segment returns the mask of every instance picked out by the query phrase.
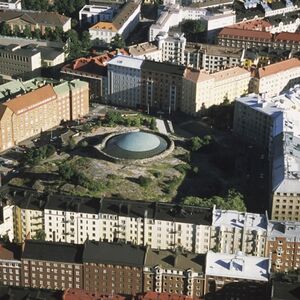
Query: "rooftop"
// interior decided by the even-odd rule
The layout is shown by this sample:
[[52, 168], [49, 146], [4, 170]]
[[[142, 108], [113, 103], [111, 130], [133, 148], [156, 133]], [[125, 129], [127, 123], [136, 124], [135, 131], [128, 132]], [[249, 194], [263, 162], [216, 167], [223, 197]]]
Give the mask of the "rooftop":
[[58, 195], [48, 195], [44, 193], [37, 193], [31, 190], [13, 187], [10, 187], [5, 196], [9, 198], [18, 206], [26, 209], [39, 210], [48, 209], [53, 210], [70, 211], [94, 214], [100, 214], [98, 213], [126, 216], [134, 218], [143, 218], [145, 217], [153, 219], [171, 221], [176, 221], [184, 223], [190, 223], [207, 225], [211, 224], [212, 210], [207, 208], [191, 206], [182, 206], [174, 204], [170, 204], [161, 202], [132, 201], [121, 199], [100, 199], [76, 196]]
[[300, 59], [296, 58], [292, 58], [287, 60], [268, 65], [264, 67], [259, 68], [257, 74], [255, 75], [259, 78], [263, 78], [263, 77], [272, 75], [289, 70], [295, 68], [299, 68], [300, 66]]
[[227, 56], [239, 58], [241, 57], [244, 51], [242, 48], [228, 47], [226, 47], [218, 45], [209, 44], [191, 43], [187, 43], [186, 45], [185, 52], [195, 52], [199, 51], [204, 53], [208, 55], [221, 56]]
[[49, 261], [53, 261], [71, 263], [81, 263], [83, 250], [83, 245], [77, 245], [68, 243], [54, 242], [41, 241], [33, 240], [26, 240], [24, 248], [22, 255], [22, 260], [32, 260]]
[[130, 55], [134, 56], [145, 55], [152, 52], [157, 51], [158, 51], [158, 47], [154, 44], [149, 42], [145, 42], [145, 43], [138, 44], [130, 46], [129, 46], [128, 50]]
[[269, 259], [264, 257], [250, 256], [246, 256], [240, 252], [236, 254], [232, 254], [216, 253], [209, 251], [206, 257], [206, 276], [213, 276], [235, 278], [268, 282], [269, 274]]
[[87, 292], [86, 290], [75, 288], [69, 288], [64, 291], [64, 293], [62, 299], [65, 300], [123, 300], [127, 299], [123, 296], [116, 294], [110, 295], [112, 294], [103, 294], [96, 292]]
[[125, 67], [133, 69], [137, 69], [140, 70], [143, 62], [143, 60], [141, 59], [127, 56], [117, 55], [108, 62], [108, 66], [114, 66]]
[[248, 20], [237, 23], [229, 27], [232, 28], [237, 28], [246, 30], [250, 30], [265, 31], [269, 28], [272, 27], [272, 24], [267, 21], [263, 19], [256, 19], [252, 20]]
[[175, 269], [179, 271], [185, 271], [191, 268], [195, 272], [200, 273], [204, 273], [205, 255], [203, 254], [186, 253], [176, 252], [169, 250], [156, 250], [148, 248], [146, 253], [145, 262], [145, 267], [153, 267], [158, 266], [164, 269], [172, 270]]
[[263, 214], [258, 214], [252, 213], [242, 212], [227, 210], [215, 209], [213, 212], [213, 217], [212, 226], [219, 227], [229, 227], [234, 228], [237, 230], [241, 229], [254, 230], [257, 232], [262, 232], [267, 230], [268, 222], [267, 216]]
[[283, 237], [291, 241], [300, 242], [300, 222], [282, 221], [269, 221], [268, 228], [268, 239], [279, 237], [277, 238]]
[[0, 11], [0, 22], [4, 22], [9, 21], [15, 19], [20, 19], [26, 22], [33, 24], [42, 24], [46, 26], [62, 26], [71, 19], [67, 17], [59, 14], [60, 13], [54, 12], [49, 12], [22, 10], [2, 10], [4, 11]]
[[226, 27], [222, 29], [219, 34], [218, 37], [233, 37], [241, 39], [244, 38], [252, 38], [269, 41], [271, 42], [272, 40], [273, 35], [271, 33], [262, 31], [252, 30], [241, 29], [239, 28]]
[[157, 62], [149, 60], [144, 60], [141, 67], [142, 69], [143, 70], [155, 72], [164, 73], [170, 73], [168, 74], [183, 76], [185, 70], [185, 66], [176, 65], [171, 63], [165, 62]]
[[87, 241], [84, 245], [83, 257], [82, 258], [83, 263], [96, 263], [118, 265], [143, 267], [145, 254], [145, 248], [129, 244], [128, 244], [101, 242]]

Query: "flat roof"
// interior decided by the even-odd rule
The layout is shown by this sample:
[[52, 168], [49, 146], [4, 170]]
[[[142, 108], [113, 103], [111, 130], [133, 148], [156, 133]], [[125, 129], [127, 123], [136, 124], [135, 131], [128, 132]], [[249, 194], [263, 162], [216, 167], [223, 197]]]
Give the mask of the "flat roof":
[[292, 221], [294, 222], [288, 221], [278, 221], [270, 220], [268, 226], [268, 240], [278, 237], [282, 237], [287, 239], [291, 239], [291, 241], [300, 242], [300, 222]]
[[253, 213], [241, 212], [231, 210], [227, 210], [215, 209], [213, 212], [212, 226], [219, 227], [229, 227], [234, 228], [237, 230], [247, 229], [248, 230], [254, 230], [258, 232], [262, 232], [267, 230], [268, 222], [267, 216], [264, 214], [257, 214]]
[[206, 270], [205, 272], [206, 276], [213, 276], [235, 278], [268, 282], [269, 278], [269, 258], [253, 256], [245, 256], [243, 253], [233, 254], [215, 253], [209, 250], [206, 257]]
[[127, 56], [117, 55], [108, 62], [108, 66], [116, 66], [140, 70], [143, 62], [143, 60], [141, 59]]
[[171, 63], [165, 62], [157, 62], [149, 60], [144, 60], [142, 64], [142, 70], [152, 71], [162, 73], [167, 73], [176, 75], [183, 76], [184, 72], [186, 68], [185, 66], [177, 65]]

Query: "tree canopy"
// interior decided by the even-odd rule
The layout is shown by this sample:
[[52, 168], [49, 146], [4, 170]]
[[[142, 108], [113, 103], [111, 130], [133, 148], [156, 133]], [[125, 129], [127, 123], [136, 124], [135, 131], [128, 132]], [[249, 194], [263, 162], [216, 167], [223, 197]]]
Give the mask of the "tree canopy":
[[118, 49], [123, 48], [126, 46], [125, 42], [123, 38], [120, 34], [116, 34], [113, 38], [111, 44], [112, 48], [115, 49], [120, 48]]
[[231, 189], [225, 197], [215, 196], [214, 196], [210, 198], [205, 198], [195, 197], [191, 196], [184, 198], [184, 204], [188, 205], [204, 207], [212, 208], [215, 205], [217, 209], [233, 210], [242, 211], [242, 212], [246, 211], [246, 207], [244, 202], [244, 198], [242, 194], [233, 189]]

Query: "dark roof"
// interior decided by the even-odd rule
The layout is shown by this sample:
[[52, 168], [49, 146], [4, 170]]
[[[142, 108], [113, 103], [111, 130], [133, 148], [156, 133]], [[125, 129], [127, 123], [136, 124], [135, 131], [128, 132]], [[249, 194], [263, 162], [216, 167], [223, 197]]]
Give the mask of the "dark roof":
[[71, 263], [81, 263], [82, 253], [83, 249], [83, 245], [79, 245], [67, 243], [55, 242], [38, 241], [34, 240], [26, 240], [24, 249], [22, 255], [22, 259], [26, 259], [46, 261], [53, 261]]
[[83, 257], [82, 259], [83, 263], [96, 263], [118, 265], [131, 266], [142, 267], [144, 263], [144, 259], [146, 250], [145, 248], [129, 244], [113, 243], [101, 242], [87, 241], [84, 246]]
[[149, 60], [144, 60], [141, 66], [141, 68], [142, 70], [159, 72], [160, 73], [168, 73], [176, 75], [183, 76], [184, 72], [186, 67], [184, 66], [174, 64], [166, 62], [157, 62]]
[[42, 24], [45, 26], [63, 26], [69, 19], [68, 17], [58, 14], [60, 13], [54, 12], [30, 11], [24, 10], [23, 10], [2, 10], [4, 11], [0, 11], [0, 22], [7, 21], [8, 21], [19, 18], [27, 22], [34, 24]]
[[23, 299], [30, 300], [53, 300], [62, 299], [63, 293], [63, 291], [58, 291], [42, 289], [37, 289], [24, 287], [2, 286], [0, 286], [0, 299], [11, 300]]
[[67, 195], [48, 195], [44, 193], [38, 193], [32, 190], [13, 187], [11, 187], [9, 191], [9, 195], [18, 207], [36, 210], [48, 209], [96, 214], [101, 213], [125, 216], [137, 218], [143, 218], [145, 217], [153, 219], [206, 225], [210, 225], [212, 218], [212, 209], [210, 208], [183, 205], [159, 202], [136, 201], [113, 198], [106, 198], [102, 199]]
[[276, 273], [275, 277], [272, 282], [273, 287], [272, 288], [272, 295], [271, 299], [274, 300], [299, 300], [300, 298], [300, 273], [298, 272], [299, 273], [277, 274]]
[[0, 241], [0, 259], [7, 260], [20, 260], [21, 256], [22, 249], [20, 244], [5, 242], [5, 243]]

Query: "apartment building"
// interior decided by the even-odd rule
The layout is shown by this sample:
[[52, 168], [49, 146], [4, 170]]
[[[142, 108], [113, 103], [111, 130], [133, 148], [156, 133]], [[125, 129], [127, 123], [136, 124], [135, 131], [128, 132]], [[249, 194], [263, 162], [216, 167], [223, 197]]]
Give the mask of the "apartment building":
[[154, 41], [157, 36], [162, 33], [168, 33], [171, 27], [178, 26], [182, 22], [186, 20], [202, 20], [205, 25], [209, 35], [209, 33], [213, 33], [217, 29], [221, 28], [235, 24], [236, 18], [235, 13], [231, 10], [226, 10], [228, 9], [210, 11], [200, 7], [186, 6], [181, 6], [177, 4], [165, 6], [161, 12], [159, 17], [155, 23], [150, 26], [148, 36], [148, 41]]
[[237, 99], [235, 108], [233, 132], [246, 142], [256, 146], [267, 152], [270, 158], [271, 180], [270, 205], [271, 219], [278, 220], [290, 220], [299, 221], [300, 190], [299, 189], [299, 150], [297, 145], [300, 144], [299, 133], [299, 97], [300, 90], [298, 85], [284, 94], [274, 97], [265, 99], [253, 94]]
[[143, 292], [143, 270], [145, 254], [145, 249], [140, 247], [127, 244], [123, 244], [96, 242], [91, 242], [87, 241], [85, 244], [82, 259], [84, 276], [83, 283], [84, 289], [91, 292], [100, 292], [104, 294], [111, 294], [134, 295]]
[[227, 210], [214, 209], [210, 237], [210, 249], [221, 253], [234, 254], [238, 251], [241, 251], [247, 255], [258, 256], [262, 257], [266, 255], [266, 251], [265, 247], [267, 238], [268, 220], [267, 215], [263, 215], [251, 213], [245, 213]]
[[115, 105], [122, 106], [135, 107], [139, 107], [141, 103], [141, 66], [144, 60], [140, 59], [126, 56], [117, 56], [108, 62], [107, 69], [108, 81], [107, 79], [108, 87], [108, 103]]
[[83, 286], [82, 279], [83, 281], [82, 259], [83, 245], [78, 245], [62, 243], [53, 243], [42, 241], [26, 240], [21, 258], [22, 270], [22, 281], [21, 285], [27, 287], [31, 287], [51, 289], [58, 289], [63, 290], [69, 288], [80, 288]]
[[21, 32], [27, 27], [33, 31], [36, 29], [40, 29], [41, 33], [44, 34], [47, 27], [53, 30], [57, 27], [63, 29], [61, 30], [65, 32], [71, 29], [71, 19], [56, 12], [28, 11], [30, 10], [2, 10], [0, 13], [0, 22], [4, 22], [9, 25], [12, 31], [18, 26]]
[[[43, 40], [31, 39], [15, 37], [7, 36], [0, 36], [0, 45], [7, 49], [14, 48], [19, 51], [21, 50], [32, 54], [33, 57], [36, 53], [40, 53], [40, 58], [41, 60], [40, 67], [53, 67], [63, 63], [65, 61], [66, 53], [65, 55], [66, 44], [62, 42], [58, 42]], [[13, 64], [21, 63], [15, 57], [11, 56], [9, 60], [8, 57], [4, 57], [9, 61], [11, 61], [11, 65], [5, 65], [9, 70], [14, 68]]]
[[168, 293], [185, 294], [194, 297], [199, 297], [204, 295], [204, 271], [205, 255], [201, 254], [185, 253], [181, 253], [180, 251], [174, 252], [167, 250], [158, 250], [147, 248], [144, 265], [144, 291], [153, 291], [161, 293]]
[[36, 76], [40, 75], [41, 67], [42, 63], [41, 62], [41, 53], [34, 50], [37, 49], [23, 48], [23, 49], [18, 45], [12, 44], [7, 46], [0, 46], [0, 72], [1, 76], [16, 77], [21, 77], [26, 78], [30, 76]]
[[286, 32], [282, 32], [277, 34], [273, 34], [269, 32], [256, 30], [243, 29], [239, 28], [225, 27], [219, 33], [217, 39], [219, 45], [224, 46], [243, 48], [245, 49], [250, 48], [264, 47], [276, 49], [289, 50], [293, 49], [299, 52], [300, 48], [299, 43], [300, 39], [300, 35], [298, 32], [292, 33]]
[[259, 68], [254, 71], [253, 78], [251, 79], [249, 91], [258, 94], [268, 94], [268, 97], [276, 96], [283, 92], [288, 90], [294, 86], [295, 84], [300, 83], [300, 59], [296, 58], [293, 58], [286, 60], [265, 66]]
[[113, 17], [116, 12], [115, 8], [111, 6], [90, 5], [85, 5], [79, 12], [79, 20], [81, 25], [86, 24], [94, 24], [98, 22], [105, 21], [112, 21]]
[[186, 69], [183, 79], [182, 97], [181, 110], [186, 113], [194, 115], [202, 109], [205, 108], [222, 103], [226, 99], [232, 101], [237, 97], [247, 92], [250, 80], [251, 79], [249, 71], [239, 67], [235, 67], [210, 74], [200, 70]]
[[0, 9], [19, 10], [23, 9], [22, 8], [22, 5], [21, 0], [3, 0], [1, 1], [0, 2]]
[[296, 222], [284, 221], [280, 222], [270, 221], [268, 229], [267, 249], [267, 253], [271, 259], [272, 264], [271, 267], [272, 271], [277, 272], [287, 272], [299, 269], [300, 265], [300, 222]]
[[124, 55], [128, 55], [128, 52], [122, 49], [115, 51], [107, 52], [103, 54], [89, 57], [83, 57], [76, 59], [70, 63], [63, 66], [60, 71], [62, 77], [67, 80], [79, 79], [88, 83], [89, 85], [89, 94], [90, 100], [97, 102], [102, 102], [107, 103], [108, 84], [107, 83], [107, 64], [115, 55], [119, 54]]
[[142, 70], [141, 74], [142, 78], [141, 106], [149, 108], [147, 109], [162, 110], [168, 112], [169, 114], [180, 109], [181, 105], [182, 97], [182, 78], [185, 70], [185, 66], [176, 65], [169, 63], [161, 63], [153, 61], [145, 60], [142, 65]]
[[210, 73], [218, 72], [224, 69], [241, 66], [244, 58], [244, 54], [245, 50], [231, 47], [225, 47], [217, 45], [208, 44], [192, 43], [187, 43], [184, 52], [184, 64], [188, 67], [195, 69], [202, 69]]
[[[220, 299], [258, 299], [262, 300], [267, 299], [267, 285], [270, 274], [270, 265], [269, 258], [252, 256], [246, 256], [241, 252], [234, 254], [224, 254], [216, 253], [209, 251], [206, 256], [205, 273], [206, 280], [205, 281], [205, 293], [216, 293], [223, 297]], [[245, 286], [240, 285], [244, 283], [252, 283]]]
[[[88, 88], [88, 84], [77, 80], [69, 82], [56, 82], [56, 84], [44, 83], [43, 80], [31, 80], [33, 84], [29, 91], [24, 90], [19, 94], [10, 98], [0, 105], [1, 114], [0, 123], [1, 130], [0, 147], [2, 151], [7, 149], [30, 137], [34, 136], [59, 124], [64, 121], [77, 119], [87, 114], [89, 110]], [[54, 113], [49, 115], [48, 111], [52, 111]]]
[[92, 40], [95, 45], [105, 45], [110, 44], [116, 34], [120, 34], [125, 40], [134, 29], [138, 23], [140, 18], [141, 3], [140, 0], [133, 0], [127, 2], [116, 15], [111, 22], [106, 21], [102, 21], [97, 23], [88, 29]]
[[158, 49], [161, 49], [162, 55], [161, 59], [162, 61], [166, 61], [178, 64], [184, 64], [184, 52], [186, 45], [186, 39], [183, 34], [179, 35], [180, 34], [169, 35], [166, 33], [162, 33], [164, 34], [159, 34], [156, 38], [158, 45]]
[[160, 62], [161, 60], [162, 62], [162, 52], [155, 43], [145, 42], [146, 43], [142, 43], [134, 45], [128, 47], [128, 51], [130, 55], [131, 56], [136, 58], [152, 60]]
[[[37, 230], [45, 231], [47, 241], [60, 241], [81, 244], [88, 238], [95, 241], [104, 240], [111, 242], [115, 240], [122, 240], [159, 249], [173, 249], [178, 246], [197, 253], [206, 253], [209, 248], [209, 236], [211, 220], [211, 209], [186, 206], [178, 206], [169, 204], [122, 200], [85, 198], [62, 195], [48, 195], [14, 188], [5, 192], [5, 198], [10, 199], [10, 205], [14, 205], [14, 238], [19, 242], [23, 242], [26, 236], [34, 238]], [[42, 212], [42, 218], [39, 217]]]
[[2, 285], [19, 286], [21, 285], [21, 263], [20, 258], [21, 252], [21, 248], [19, 245], [15, 244], [6, 244], [1, 243], [0, 246], [0, 284]]

